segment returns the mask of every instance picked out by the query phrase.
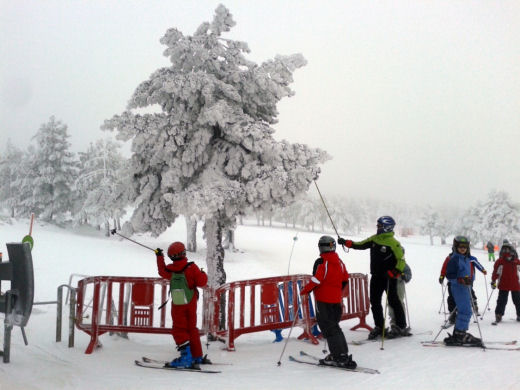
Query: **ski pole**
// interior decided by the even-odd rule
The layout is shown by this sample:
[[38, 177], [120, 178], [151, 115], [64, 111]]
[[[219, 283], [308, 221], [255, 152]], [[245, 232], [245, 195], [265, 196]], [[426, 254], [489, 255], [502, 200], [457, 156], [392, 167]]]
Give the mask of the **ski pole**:
[[402, 282], [403, 284], [404, 298], [405, 302], [406, 312], [408, 322], [408, 326], [411, 330], [411, 325], [410, 320], [408, 306], [406, 290], [406, 285], [404, 281]]
[[471, 284], [467, 286], [469, 292], [470, 298], [470, 300], [472, 307], [473, 314], [475, 318], [479, 332], [481, 342], [481, 346], [484, 351], [485, 351], [486, 348], [484, 344], [481, 330], [476, 309], [475, 304], [472, 298]]
[[[300, 309], [300, 301], [301, 300], [297, 299], [297, 307], [295, 312], [294, 313], [294, 318], [288, 335], [285, 341], [284, 346], [280, 355], [279, 360], [277, 363], [278, 366], [281, 366], [281, 360], [287, 346], [290, 336], [295, 325], [296, 321], [298, 317], [298, 313]], [[303, 314], [303, 309], [302, 312]]]
[[439, 331], [435, 337], [432, 342], [435, 342], [438, 337], [442, 331], [442, 330], [446, 329], [449, 319], [451, 316], [451, 315], [455, 313], [457, 309], [457, 307], [456, 306], [445, 321], [443, 325], [441, 325], [441, 327]]
[[121, 234], [116, 232], [116, 229], [112, 229], [111, 232], [112, 235], [116, 234], [121, 237], [126, 239], [134, 243], [150, 250], [154, 252], [155, 252], [155, 249], [153, 249], [136, 241], [129, 238]]
[[296, 232], [296, 234], [293, 238], [293, 243], [290, 254], [288, 265], [287, 275], [289, 275], [290, 270], [290, 266], [292, 257], [295, 244], [297, 240], [298, 232]]
[[[489, 296], [487, 283], [486, 274], [484, 274], [484, 279], [486, 291], [486, 295], [489, 300]], [[489, 310], [490, 310], [489, 306], [488, 309]]]
[[389, 283], [389, 279], [387, 279], [386, 299], [385, 306], [383, 323], [382, 336], [382, 338], [380, 350], [384, 350], [384, 342], [386, 326], [386, 318], [388, 303], [388, 299]]
[[495, 290], [496, 289], [493, 289], [489, 297], [487, 302], [480, 319], [483, 320], [483, 318], [486, 312], [486, 309], [489, 309], [490, 311], [489, 304], [490, 300]]
[[341, 237], [340, 236], [335, 226], [328, 209], [326, 205], [323, 197], [316, 182], [316, 180], [314, 180], [314, 183], [316, 187], [320, 197], [325, 209], [328, 216], [330, 220], [337, 237]]
[[447, 288], [448, 287], [443, 284], [441, 287], [442, 289], [442, 297], [440, 306], [438, 314], [439, 313], [440, 315], [441, 311], [441, 310], [444, 306], [444, 314], [446, 318], [445, 296], [445, 293]]

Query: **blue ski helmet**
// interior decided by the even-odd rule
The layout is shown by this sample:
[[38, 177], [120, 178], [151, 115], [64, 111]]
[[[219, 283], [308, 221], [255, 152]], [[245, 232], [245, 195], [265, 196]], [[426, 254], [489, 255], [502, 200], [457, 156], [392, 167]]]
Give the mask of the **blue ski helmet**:
[[394, 219], [390, 216], [381, 216], [377, 221], [377, 234], [385, 233], [389, 232], [393, 232], [395, 224], [396, 224]]

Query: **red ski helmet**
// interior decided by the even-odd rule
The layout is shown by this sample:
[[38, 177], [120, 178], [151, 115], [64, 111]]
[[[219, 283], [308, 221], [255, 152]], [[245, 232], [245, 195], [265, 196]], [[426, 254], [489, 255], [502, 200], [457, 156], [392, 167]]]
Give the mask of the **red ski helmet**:
[[174, 242], [168, 247], [167, 254], [169, 258], [173, 261], [181, 260], [185, 258], [186, 256], [186, 249], [183, 243], [179, 242]]

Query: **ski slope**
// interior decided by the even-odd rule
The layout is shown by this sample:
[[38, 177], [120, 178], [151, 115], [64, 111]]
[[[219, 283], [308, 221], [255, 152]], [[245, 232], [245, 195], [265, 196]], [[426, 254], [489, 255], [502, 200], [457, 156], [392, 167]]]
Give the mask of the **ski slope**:
[[[56, 305], [35, 305], [26, 330], [29, 345], [25, 347], [19, 327], [12, 330], [11, 363], [0, 363], [0, 389], [126, 389], [415, 389], [520, 389], [520, 351], [499, 351], [476, 348], [446, 348], [422, 347], [421, 341], [432, 340], [444, 322], [444, 314], [439, 312], [442, 290], [438, 282], [440, 267], [450, 247], [438, 245], [430, 246], [428, 237], [413, 236], [406, 238], [397, 237], [406, 249], [406, 257], [414, 275], [406, 290], [413, 337], [386, 341], [382, 351], [380, 343], [350, 344], [350, 351], [359, 365], [378, 369], [382, 373], [373, 375], [322, 368], [290, 362], [287, 357], [302, 350], [323, 357], [323, 343], [318, 346], [295, 339], [301, 332], [298, 328], [293, 332], [279, 366], [277, 365], [285, 342], [273, 343], [274, 333], [266, 332], [243, 335], [236, 339], [236, 352], [221, 350], [222, 343], [210, 343], [208, 348], [203, 336], [203, 347], [213, 361], [232, 363], [218, 368], [222, 373], [212, 375], [141, 368], [134, 365], [134, 360], [144, 356], [167, 360], [177, 356], [171, 337], [166, 335], [130, 334], [128, 339], [106, 334], [101, 336], [102, 348], [89, 355], [83, 354], [90, 337], [76, 329], [75, 348], [67, 348], [66, 306], [62, 342], [55, 343]], [[107, 238], [100, 232], [92, 229], [70, 230], [42, 224], [37, 220], [33, 229], [34, 244], [35, 302], [56, 300], [56, 287], [67, 282], [71, 274], [91, 275], [156, 276], [156, 267], [153, 253], [128, 241], [113, 237]], [[317, 253], [317, 242], [322, 233], [298, 232], [297, 241], [293, 241], [296, 231], [291, 229], [260, 227], [250, 223], [237, 228], [235, 238], [238, 252], [226, 252], [225, 265], [229, 281], [281, 275], [311, 272]], [[506, 307], [505, 321], [497, 326], [491, 326], [497, 295], [495, 291], [490, 304], [491, 308], [480, 323], [484, 341], [520, 339], [520, 323], [515, 321], [515, 311], [511, 300]], [[0, 249], [7, 261], [6, 242], [19, 241], [28, 233], [29, 220], [0, 222]], [[149, 246], [166, 248], [174, 240], [185, 240], [184, 222], [180, 220], [157, 239], [144, 234], [131, 237]], [[369, 251], [352, 251], [345, 253], [340, 248], [339, 253], [349, 271], [367, 273], [369, 269]], [[366, 339], [367, 330], [349, 331], [357, 320], [341, 322], [347, 341]], [[475, 287], [481, 311], [486, 303], [486, 291], [483, 275], [478, 272]], [[205, 247], [199, 226], [199, 251], [188, 258], [205, 268]], [[484, 251], [472, 250], [474, 254], [490, 272], [491, 266]], [[477, 324], [471, 323], [469, 332], [479, 336]], [[6, 290], [6, 282], [2, 282], [2, 291]], [[438, 338], [447, 335], [444, 330]], [[371, 315], [367, 321], [373, 325]]]

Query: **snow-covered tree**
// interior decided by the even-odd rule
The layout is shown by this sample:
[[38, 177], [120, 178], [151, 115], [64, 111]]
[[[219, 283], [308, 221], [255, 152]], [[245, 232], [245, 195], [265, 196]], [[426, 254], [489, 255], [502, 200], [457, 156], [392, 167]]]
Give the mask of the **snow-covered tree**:
[[119, 150], [122, 145], [109, 139], [96, 141], [90, 144], [86, 152], [80, 152], [80, 171], [76, 183], [77, 193], [81, 195], [81, 206], [76, 214], [78, 219], [87, 220], [95, 224], [105, 223], [106, 235], [109, 235], [109, 220], [113, 219], [117, 222], [125, 212], [124, 208], [128, 204], [125, 196], [128, 176], [124, 171], [125, 160]]
[[12, 144], [9, 138], [6, 143], [5, 152], [0, 157], [0, 205], [8, 209], [11, 217], [15, 217], [15, 207], [18, 201], [18, 190], [15, 185], [19, 174], [23, 155], [22, 151]]
[[38, 173], [35, 159], [36, 151], [34, 145], [30, 145], [23, 153], [20, 165], [16, 169], [16, 178], [13, 186], [17, 189], [16, 197], [15, 212], [17, 216], [22, 216], [27, 217], [31, 215], [31, 213], [35, 212], [35, 207], [33, 193], [34, 195], [34, 183], [37, 178]]
[[[237, 215], [247, 209], [268, 209], [274, 205], [287, 205], [300, 193], [306, 190], [319, 173], [318, 165], [328, 157], [323, 151], [302, 145], [276, 141], [273, 137], [277, 114], [276, 106], [279, 100], [294, 93], [289, 87], [293, 71], [306, 63], [302, 55], [278, 56], [259, 65], [246, 59], [244, 55], [249, 49], [246, 43], [223, 38], [222, 34], [229, 31], [235, 24], [228, 10], [221, 4], [216, 10], [213, 21], [202, 23], [193, 36], [185, 36], [175, 28], [169, 29], [160, 41], [167, 47], [164, 53], [171, 61], [171, 66], [159, 69], [137, 87], [129, 103], [127, 111], [105, 122], [104, 129], [117, 129], [119, 139], [132, 140], [131, 170], [134, 178], [132, 197], [137, 206], [131, 220], [135, 230], [147, 230], [157, 235], [164, 231], [175, 219], [178, 214], [204, 216], [209, 286], [214, 287], [224, 282], [222, 234], [229, 224], [234, 222]], [[130, 110], [155, 106], [160, 107], [160, 112], [141, 115]]]
[[520, 237], [520, 211], [516, 205], [512, 202], [508, 194], [504, 191], [493, 191], [489, 193], [488, 198], [479, 208], [480, 216], [480, 223], [479, 228], [483, 242], [491, 241], [500, 244], [505, 238], [516, 242]]
[[62, 221], [65, 214], [72, 209], [72, 186], [75, 178], [77, 163], [74, 159], [74, 154], [69, 151], [70, 145], [68, 139], [67, 126], [60, 121], [51, 116], [48, 122], [43, 124], [33, 138], [36, 142], [36, 153], [34, 157], [34, 165], [37, 175], [34, 181], [32, 204], [35, 214], [45, 221]]

